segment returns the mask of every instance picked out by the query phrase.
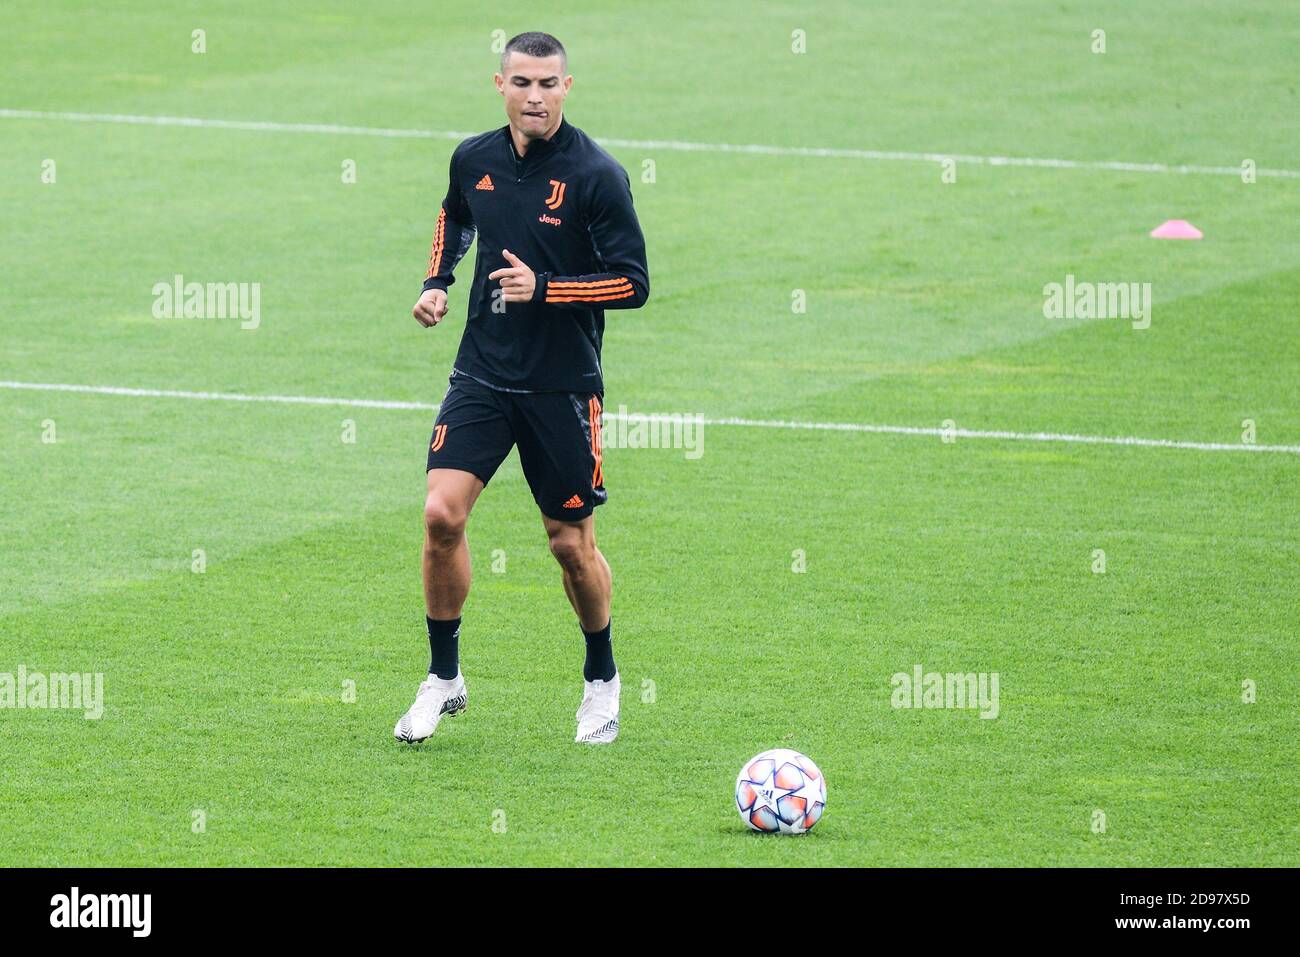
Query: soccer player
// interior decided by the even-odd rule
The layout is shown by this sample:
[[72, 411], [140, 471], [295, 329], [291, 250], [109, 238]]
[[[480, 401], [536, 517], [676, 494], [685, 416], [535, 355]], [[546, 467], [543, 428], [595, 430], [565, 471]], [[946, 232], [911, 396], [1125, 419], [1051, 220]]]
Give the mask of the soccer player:
[[618, 735], [620, 683], [612, 652], [610, 622], [611, 572], [595, 541], [594, 508], [606, 501], [600, 435], [604, 390], [600, 359], [606, 309], [639, 309], [650, 295], [645, 247], [625, 170], [591, 138], [565, 120], [562, 107], [573, 82], [563, 45], [548, 33], [519, 34], [506, 44], [495, 83], [504, 100], [508, 125], [463, 141], [451, 155], [449, 187], [436, 221], [427, 276], [413, 315], [427, 329], [445, 317], [455, 268], [478, 231], [476, 266], [469, 295], [467, 322], [429, 445], [422, 567], [431, 662], [412, 706], [394, 727], [396, 738], [413, 743], [430, 737], [442, 717], [464, 711], [468, 695], [457, 657], [461, 616], [472, 578], [465, 526], [474, 503], [513, 446], [518, 446], [521, 465], [562, 573], [563, 586], [585, 636], [584, 692], [577, 714], [576, 742], [611, 743]]

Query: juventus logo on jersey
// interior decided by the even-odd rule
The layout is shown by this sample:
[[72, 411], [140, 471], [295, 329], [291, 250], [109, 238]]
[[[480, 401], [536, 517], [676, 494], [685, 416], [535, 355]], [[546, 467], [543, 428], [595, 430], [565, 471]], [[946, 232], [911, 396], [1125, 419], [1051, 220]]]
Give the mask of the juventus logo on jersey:
[[545, 204], [548, 209], [555, 210], [563, 204], [566, 187], [565, 183], [555, 180], [550, 180], [549, 183], [552, 187], [552, 191]]

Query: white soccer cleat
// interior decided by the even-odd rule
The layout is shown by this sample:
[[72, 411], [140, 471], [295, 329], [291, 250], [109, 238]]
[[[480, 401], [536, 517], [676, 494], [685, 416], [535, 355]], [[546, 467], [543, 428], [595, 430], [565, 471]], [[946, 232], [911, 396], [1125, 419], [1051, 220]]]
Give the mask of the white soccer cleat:
[[410, 743], [420, 742], [432, 735], [444, 715], [456, 716], [466, 709], [467, 698], [465, 682], [459, 671], [454, 680], [441, 679], [432, 674], [420, 685], [415, 701], [407, 713], [400, 718], [394, 729], [394, 738]]
[[618, 735], [619, 721], [620, 678], [617, 672], [611, 681], [597, 680], [585, 683], [583, 700], [576, 714], [578, 725], [575, 741], [580, 743], [605, 744], [613, 742]]

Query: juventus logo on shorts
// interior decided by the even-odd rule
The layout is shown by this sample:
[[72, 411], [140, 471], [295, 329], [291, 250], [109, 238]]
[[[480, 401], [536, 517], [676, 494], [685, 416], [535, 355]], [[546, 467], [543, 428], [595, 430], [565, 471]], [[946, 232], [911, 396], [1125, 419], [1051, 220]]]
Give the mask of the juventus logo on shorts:
[[431, 447], [431, 451], [436, 452], [440, 450], [444, 443], [447, 428], [447, 424], [440, 424], [435, 426], [434, 437]]

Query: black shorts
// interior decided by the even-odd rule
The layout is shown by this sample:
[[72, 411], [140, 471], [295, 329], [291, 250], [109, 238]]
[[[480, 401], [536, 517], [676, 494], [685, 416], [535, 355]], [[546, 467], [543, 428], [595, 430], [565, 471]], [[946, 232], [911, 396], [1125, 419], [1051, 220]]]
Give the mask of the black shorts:
[[470, 472], [487, 484], [513, 447], [517, 444], [523, 472], [541, 513], [555, 520], [578, 521], [591, 515], [595, 506], [605, 503], [600, 426], [603, 394], [550, 392], [518, 393], [495, 390], [463, 375], [453, 374], [435, 423], [427, 460], [427, 470], [446, 468]]

